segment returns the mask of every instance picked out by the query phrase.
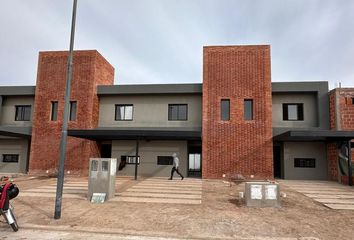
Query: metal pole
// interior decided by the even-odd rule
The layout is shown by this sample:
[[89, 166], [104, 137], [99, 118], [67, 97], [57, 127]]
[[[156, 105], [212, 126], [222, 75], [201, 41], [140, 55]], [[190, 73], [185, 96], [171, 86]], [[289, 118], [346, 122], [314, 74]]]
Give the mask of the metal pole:
[[351, 147], [351, 140], [349, 140], [348, 143], [348, 184], [349, 186], [353, 186], [352, 175], [352, 162], [351, 158], [352, 160]]
[[135, 162], [135, 180], [137, 180], [138, 164], [139, 148], [139, 141], [137, 138], [136, 143], [136, 147]]
[[66, 87], [64, 105], [64, 111], [62, 129], [61, 139], [60, 146], [60, 154], [58, 171], [57, 186], [56, 193], [55, 208], [54, 219], [60, 219], [61, 215], [62, 196], [63, 192], [64, 174], [64, 168], [67, 138], [68, 119], [69, 115], [69, 106], [71, 87], [72, 74], [73, 56], [74, 37], [75, 31], [76, 12], [77, 4], [77, 0], [74, 0], [73, 4], [72, 23], [71, 27], [70, 48], [68, 57], [67, 72]]

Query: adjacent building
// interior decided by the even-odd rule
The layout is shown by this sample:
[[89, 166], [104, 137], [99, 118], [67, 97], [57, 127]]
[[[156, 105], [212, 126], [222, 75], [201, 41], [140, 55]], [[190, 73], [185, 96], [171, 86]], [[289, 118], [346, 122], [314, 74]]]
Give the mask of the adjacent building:
[[[168, 177], [170, 173], [173, 153], [177, 153], [180, 159], [180, 171], [188, 177], [221, 178], [225, 174], [241, 174], [248, 178], [252, 176], [256, 178], [312, 179], [348, 181], [348, 167], [337, 159], [342, 146], [354, 139], [354, 89], [342, 88], [329, 91], [327, 82], [271, 82], [271, 68], [270, 46], [204, 46], [203, 67], [203, 84], [114, 85], [114, 68], [96, 51], [75, 51], [69, 121], [68, 142], [65, 167], [67, 174], [88, 174], [89, 157], [112, 157], [118, 159], [117, 175], [134, 175], [136, 162], [138, 166], [138, 175]], [[39, 174], [55, 174], [58, 166], [60, 137], [63, 116], [66, 73], [67, 51], [39, 52], [37, 80], [36, 86], [0, 87], [0, 172], [13, 172]]]

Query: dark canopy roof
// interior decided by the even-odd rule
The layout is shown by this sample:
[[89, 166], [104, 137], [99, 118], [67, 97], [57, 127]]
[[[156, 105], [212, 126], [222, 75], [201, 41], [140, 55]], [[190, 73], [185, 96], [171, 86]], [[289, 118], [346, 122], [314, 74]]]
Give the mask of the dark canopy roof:
[[87, 139], [92, 140], [133, 140], [137, 139], [154, 140], [201, 140], [201, 129], [188, 129], [166, 128], [143, 128], [139, 129], [135, 128], [96, 128], [98, 129], [93, 129], [73, 130], [75, 129], [68, 130], [68, 135], [74, 137]]
[[4, 136], [13, 137], [21, 137], [30, 138], [31, 136], [32, 128], [30, 127], [7, 127], [9, 126], [3, 127], [4, 126], [0, 127], [0, 135]]
[[307, 130], [305, 131], [295, 130], [293, 131], [288, 131], [284, 133], [275, 136], [272, 138], [276, 141], [348, 141], [354, 139], [354, 131], [347, 131], [325, 130]]

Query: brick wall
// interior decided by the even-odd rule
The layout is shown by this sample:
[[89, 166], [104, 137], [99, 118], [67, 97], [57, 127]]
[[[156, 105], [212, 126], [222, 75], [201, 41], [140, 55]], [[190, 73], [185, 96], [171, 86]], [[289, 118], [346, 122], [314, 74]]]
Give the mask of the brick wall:
[[[68, 53], [64, 51], [57, 51], [53, 52], [40, 52], [39, 56], [34, 110], [31, 148], [29, 166], [30, 173], [55, 173], [58, 167], [59, 151], [59, 147], [64, 106], [64, 98], [66, 78]], [[96, 50], [90, 51], [75, 51], [73, 61], [73, 73], [71, 97], [71, 101], [77, 101], [77, 110], [76, 121], [69, 121], [68, 129], [91, 129], [97, 127], [98, 117], [98, 97], [96, 93], [97, 85], [112, 85], [114, 80], [114, 69]], [[73, 174], [87, 174], [88, 168], [88, 158], [99, 156], [99, 148], [95, 142], [87, 140], [68, 137], [65, 167], [66, 171], [70, 170]], [[51, 101], [58, 101], [58, 114], [57, 121], [51, 121]]]
[[[271, 76], [270, 59], [270, 46], [221, 46], [219, 47], [205, 47], [203, 65], [203, 128], [202, 133], [203, 143], [203, 163], [202, 170], [203, 178], [221, 178], [223, 174], [241, 174], [247, 177], [253, 175], [257, 178], [273, 178], [272, 122]], [[221, 121], [220, 103], [221, 99], [230, 99], [230, 121]], [[244, 121], [244, 99], [253, 99], [254, 107], [253, 112], [254, 120]]]
[[[354, 88], [339, 88], [331, 90], [329, 94], [330, 112], [330, 128], [334, 130], [354, 130], [354, 106], [353, 102], [354, 94]], [[337, 151], [334, 146], [336, 145], [332, 143], [333, 144], [328, 144], [328, 159], [330, 179], [334, 180], [338, 180], [338, 156]], [[352, 152], [352, 161], [354, 154], [354, 149]], [[349, 179], [347, 178], [340, 178], [344, 181], [343, 179]]]

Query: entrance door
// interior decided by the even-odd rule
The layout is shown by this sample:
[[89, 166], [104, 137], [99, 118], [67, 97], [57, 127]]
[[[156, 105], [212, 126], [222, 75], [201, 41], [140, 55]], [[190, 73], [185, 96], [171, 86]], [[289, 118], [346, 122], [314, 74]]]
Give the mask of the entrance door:
[[274, 145], [273, 148], [273, 160], [274, 174], [274, 178], [281, 178], [281, 146], [279, 145]]
[[199, 153], [189, 153], [188, 162], [189, 160], [188, 169], [188, 176], [191, 177], [201, 177], [201, 154]]
[[112, 144], [101, 144], [101, 157], [104, 158], [111, 158]]

